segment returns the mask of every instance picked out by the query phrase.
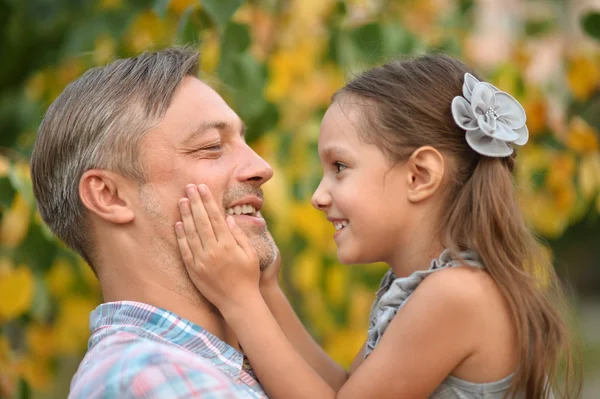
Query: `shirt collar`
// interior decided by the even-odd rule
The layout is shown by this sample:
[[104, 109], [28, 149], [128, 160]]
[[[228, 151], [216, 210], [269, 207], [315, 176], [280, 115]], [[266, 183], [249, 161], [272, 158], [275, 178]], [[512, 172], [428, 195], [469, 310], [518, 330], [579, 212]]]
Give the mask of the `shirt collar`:
[[228, 344], [199, 326], [169, 311], [139, 302], [127, 301], [102, 303], [90, 314], [90, 329], [92, 333], [89, 342], [89, 348], [95, 345], [108, 335], [117, 331], [129, 331], [137, 335], [144, 336], [153, 340], [165, 342], [176, 345], [209, 360], [231, 375], [238, 375], [242, 368], [244, 355]]

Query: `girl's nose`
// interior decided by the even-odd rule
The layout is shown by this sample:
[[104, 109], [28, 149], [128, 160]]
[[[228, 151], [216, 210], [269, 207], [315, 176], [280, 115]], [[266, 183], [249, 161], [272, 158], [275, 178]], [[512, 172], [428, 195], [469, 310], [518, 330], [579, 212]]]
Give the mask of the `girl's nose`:
[[325, 188], [322, 179], [319, 185], [313, 194], [311, 202], [314, 207], [319, 210], [324, 211], [331, 205], [331, 196]]

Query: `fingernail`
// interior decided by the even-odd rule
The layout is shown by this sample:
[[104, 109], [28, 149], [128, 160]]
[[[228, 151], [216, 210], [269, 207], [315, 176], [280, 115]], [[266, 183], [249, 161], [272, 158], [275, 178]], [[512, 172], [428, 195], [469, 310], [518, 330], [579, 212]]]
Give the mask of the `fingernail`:
[[193, 185], [189, 185], [186, 187], [187, 189], [188, 194], [193, 194], [195, 189], [195, 186]]
[[198, 186], [198, 190], [201, 195], [205, 195], [207, 193], [207, 189], [206, 185], [202, 184]]
[[181, 198], [179, 202], [180, 207], [182, 210], [186, 210], [187, 209], [188, 199], [186, 198]]

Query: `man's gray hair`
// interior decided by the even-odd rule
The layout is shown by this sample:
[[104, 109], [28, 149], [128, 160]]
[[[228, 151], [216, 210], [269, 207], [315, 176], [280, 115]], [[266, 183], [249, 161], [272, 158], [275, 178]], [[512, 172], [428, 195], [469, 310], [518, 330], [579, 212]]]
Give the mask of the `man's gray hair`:
[[151, 53], [144, 53], [136, 57], [117, 60], [106, 66], [93, 68], [68, 85], [48, 109], [38, 132], [31, 159], [31, 177], [40, 215], [49, 227], [62, 241], [81, 255], [92, 267], [93, 245], [86, 217], [86, 210], [79, 196], [79, 185], [82, 174], [91, 169], [102, 169], [114, 171], [141, 184], [145, 182], [143, 167], [139, 162], [140, 144], [146, 133], [158, 124], [166, 112], [179, 85], [186, 76], [197, 76], [199, 52], [184, 48], [175, 47]]

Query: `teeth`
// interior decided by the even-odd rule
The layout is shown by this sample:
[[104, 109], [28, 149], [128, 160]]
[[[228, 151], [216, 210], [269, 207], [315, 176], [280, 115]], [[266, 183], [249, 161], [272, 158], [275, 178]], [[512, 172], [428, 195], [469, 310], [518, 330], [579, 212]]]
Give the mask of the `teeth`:
[[334, 222], [334, 226], [336, 230], [340, 230], [348, 225], [348, 221], [342, 221], [340, 222]]
[[235, 207], [231, 207], [226, 209], [226, 213], [230, 215], [241, 215], [243, 214], [248, 215], [257, 216], [257, 212], [255, 208], [251, 205], [247, 204], [242, 204], [244, 205], [236, 205]]

